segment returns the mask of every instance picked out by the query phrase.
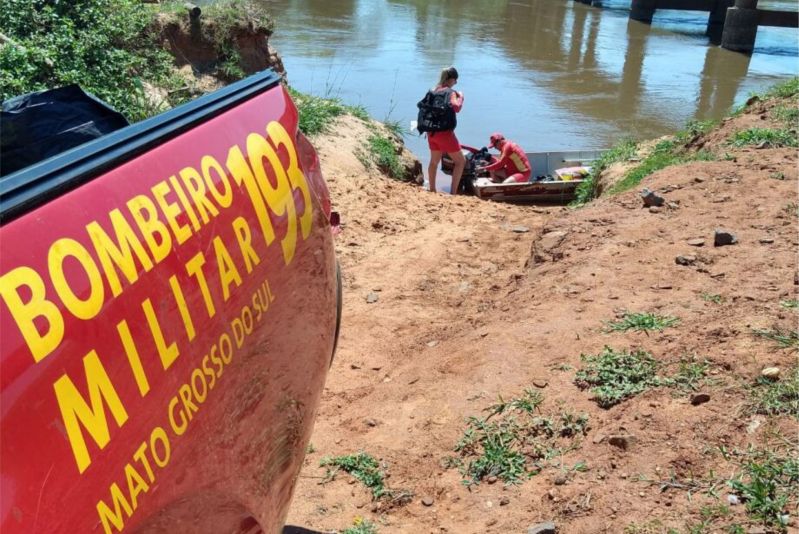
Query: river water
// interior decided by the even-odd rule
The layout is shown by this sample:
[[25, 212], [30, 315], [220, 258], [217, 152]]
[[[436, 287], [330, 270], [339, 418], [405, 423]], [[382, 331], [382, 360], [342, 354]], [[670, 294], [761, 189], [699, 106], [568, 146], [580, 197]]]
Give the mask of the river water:
[[[466, 95], [457, 130], [461, 143], [484, 146], [491, 131], [499, 130], [529, 151], [590, 149], [610, 146], [623, 137], [650, 139], [681, 129], [689, 120], [721, 117], [750, 94], [799, 73], [799, 46], [797, 29], [760, 27], [752, 56], [735, 53], [710, 44], [704, 34], [708, 15], [700, 12], [658, 11], [651, 26], [628, 19], [630, 0], [606, 0], [603, 7], [592, 7], [570, 0], [261, 0], [276, 19], [276, 29], [271, 41], [283, 59], [290, 84], [302, 92], [343, 99], [344, 103], [362, 105], [376, 118], [396, 120], [407, 127], [416, 116], [416, 103], [437, 80], [442, 67], [455, 65], [461, 74], [457, 88]], [[408, 134], [406, 145], [426, 163], [428, 152], [425, 138]], [[759, 8], [796, 11], [796, 1], [759, 1]]]

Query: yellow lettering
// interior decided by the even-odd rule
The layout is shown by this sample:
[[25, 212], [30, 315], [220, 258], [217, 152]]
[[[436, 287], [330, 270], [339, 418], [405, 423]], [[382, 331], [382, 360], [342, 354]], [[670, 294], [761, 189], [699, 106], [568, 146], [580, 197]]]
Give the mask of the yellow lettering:
[[155, 205], [150, 198], [144, 195], [139, 195], [128, 201], [127, 205], [133, 218], [137, 225], [147, 244], [155, 264], [159, 263], [168, 256], [171, 250], [172, 246], [171, 236], [165, 224], [160, 221], [158, 217], [158, 213]]
[[179, 200], [183, 207], [192, 225], [194, 232], [197, 232], [200, 228], [200, 223], [186, 195], [176, 177], [173, 174], [169, 179], [172, 186], [177, 195]]
[[138, 504], [138, 494], [147, 492], [150, 487], [131, 464], [126, 464], [125, 469], [126, 480], [128, 485], [128, 490], [133, 511], [137, 510]]
[[132, 253], [134, 253], [143, 267], [147, 271], [151, 270], [153, 265], [142, 245], [118, 208], [109, 213], [115, 233], [116, 242], [112, 240], [97, 222], [93, 221], [86, 227], [106, 275], [112, 294], [116, 297], [123, 291], [114, 265], [124, 274], [131, 285], [138, 279], [138, 273]]
[[[286, 217], [286, 233], [281, 242], [285, 264], [288, 265], [292, 260], [295, 252], [297, 237], [297, 225], [296, 210], [290, 183], [275, 151], [262, 135], [254, 133], [247, 136], [247, 150], [259, 188], [271, 211], [277, 215]], [[265, 158], [275, 175], [276, 185], [273, 187], [268, 178], [264, 162]]]
[[215, 308], [202, 267], [206, 263], [202, 252], [199, 252], [185, 264], [188, 275], [196, 277], [205, 303], [209, 318], [212, 318], [215, 314]]
[[181, 288], [177, 280], [176, 275], [172, 275], [169, 280], [170, 285], [178, 307], [187, 335], [189, 341], [193, 340], [196, 334], [190, 314]]
[[251, 169], [238, 146], [233, 146], [229, 152], [226, 164], [238, 185], [244, 185], [253, 207], [260, 226], [263, 237], [267, 246], [271, 244], [275, 238], [275, 233], [270, 219], [267, 210], [265, 202], [256, 182]]
[[[169, 461], [171, 452], [170, 444], [166, 432], [159, 426], [154, 429], [151, 433], [150, 440], [150, 448], [154, 460], [157, 466], [162, 468], [166, 466]], [[163, 456], [158, 453], [158, 445], [159, 441], [162, 445], [163, 449]]]
[[[94, 318], [101, 310], [104, 299], [104, 287], [100, 271], [88, 252], [79, 242], [69, 238], [61, 238], [51, 245], [48, 254], [48, 265], [50, 276], [56, 291], [64, 305], [74, 316], [80, 319], [87, 320]], [[67, 257], [74, 257], [84, 270], [89, 282], [89, 295], [84, 300], [77, 296], [67, 281], [64, 271], [64, 262]]]
[[144, 312], [164, 370], [166, 370], [172, 365], [179, 355], [179, 351], [177, 345], [174, 341], [167, 345], [157, 317], [149, 297], [142, 302], [142, 308]]
[[239, 216], [232, 223], [239, 247], [245, 263], [245, 267], [248, 274], [252, 272], [253, 268], [253, 264], [257, 266], [260, 262], [260, 258], [252, 247], [251, 238], [251, 231], [249, 225], [244, 217]]
[[117, 530], [121, 532], [124, 527], [124, 519], [122, 515], [123, 510], [129, 519], [133, 512], [129, 503], [116, 483], [113, 483], [110, 488], [114, 509], [113, 513], [104, 501], [99, 501], [96, 506], [98, 514], [106, 534], [113, 532], [111, 525]]
[[66, 374], [60, 377], [54, 384], [55, 393], [73, 453], [80, 473], [84, 472], [92, 462], [81, 429], [81, 424], [101, 450], [111, 441], [105, 413], [104, 402], [108, 406], [118, 426], [121, 427], [127, 421], [128, 415], [96, 352], [92, 349], [83, 359], [84, 368], [91, 406], [90, 408], [72, 381]]
[[126, 320], [123, 320], [117, 324], [117, 329], [125, 351], [131, 370], [132, 371], [141, 395], [143, 397], [147, 394], [150, 388], [148, 380], [143, 368], [141, 360]]
[[[222, 208], [228, 208], [232, 203], [233, 195], [233, 191], [226, 172], [215, 158], [209, 155], [202, 157], [201, 165], [203, 177], [209, 190], [216, 201]], [[212, 169], [219, 177], [218, 182], [223, 185], [223, 193], [216, 188], [216, 182], [211, 173]]]
[[136, 451], [133, 456], [134, 459], [142, 463], [148, 476], [150, 483], [153, 483], [155, 479], [153, 470], [145, 453], [147, 449], [147, 445], [144, 441]]
[[[17, 325], [30, 350], [35, 362], [39, 362], [57, 348], [64, 336], [64, 320], [58, 307], [46, 298], [46, 291], [43, 281], [37, 272], [25, 265], [14, 269], [0, 277], [0, 293]], [[43, 318], [47, 325], [46, 329], [42, 334], [34, 321], [38, 318]], [[21, 287], [26, 287], [31, 296], [27, 302], [23, 301], [20, 292]]]
[[179, 224], [177, 218], [180, 214], [181, 210], [177, 203], [171, 203], [166, 200], [166, 196], [172, 192], [166, 182], [162, 181], [151, 188], [154, 197], [165, 217], [179, 246], [191, 236], [191, 231], [188, 226]]
[[213, 240], [219, 272], [221, 285], [223, 294], [223, 301], [227, 301], [230, 296], [230, 283], [235, 282], [237, 287], [241, 285], [242, 281], [241, 277], [233, 262], [231, 257], [221, 238], [217, 236]]
[[180, 416], [180, 425], [175, 419], [175, 408], [179, 402], [177, 395], [170, 400], [168, 408], [169, 408], [169, 416], [170, 426], [177, 436], [182, 435], [186, 430], [188, 423], [185, 413], [181, 410], [177, 412]]
[[212, 217], [218, 216], [218, 212], [215, 206], [210, 202], [206, 196], [206, 188], [201, 176], [193, 167], [186, 167], [180, 171], [180, 175], [186, 188], [190, 195], [195, 206], [199, 212], [204, 225], [210, 221], [209, 212]]
[[273, 121], [268, 124], [266, 129], [268, 133], [270, 140], [278, 151], [282, 145], [285, 148], [289, 158], [289, 165], [287, 171], [288, 177], [291, 184], [292, 190], [300, 189], [303, 199], [303, 213], [300, 220], [303, 239], [306, 239], [309, 235], [312, 223], [312, 204], [310, 191], [305, 176], [299, 167], [296, 149], [291, 137], [280, 122]]

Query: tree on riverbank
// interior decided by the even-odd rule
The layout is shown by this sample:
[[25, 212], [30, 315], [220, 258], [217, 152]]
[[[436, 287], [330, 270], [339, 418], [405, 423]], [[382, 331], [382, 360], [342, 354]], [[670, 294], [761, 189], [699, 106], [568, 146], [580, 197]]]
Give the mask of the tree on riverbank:
[[[198, 71], [191, 52], [181, 45], [197, 47], [207, 60], [203, 65], [211, 74], [227, 82], [243, 77], [249, 72], [264, 68], [263, 61], [250, 69], [251, 58], [244, 57], [237, 41], [256, 36], [261, 37], [262, 52], [269, 54], [266, 37], [271, 34], [272, 23], [265, 11], [242, 0], [226, 0], [204, 9], [202, 22], [190, 28], [189, 18], [184, 3], [142, 4], [141, 0], [75, 0], [71, 1], [33, 0], [0, 0], [0, 96], [0, 100], [26, 93], [75, 83], [107, 102], [133, 121], [138, 121], [189, 99], [197, 94], [191, 87], [192, 72]], [[179, 71], [177, 66], [189, 62], [191, 69]]]
[[156, 35], [149, 31], [155, 10], [135, 0], [79, 0], [72, 2], [52, 2], [44, 0], [0, 0], [0, 10], [3, 14], [0, 26], [5, 41], [0, 49], [0, 98], [4, 99], [24, 93], [76, 83], [110, 104], [134, 121], [149, 116], [144, 84], [152, 84], [170, 89], [182, 83], [172, 72], [172, 57], [161, 47]]

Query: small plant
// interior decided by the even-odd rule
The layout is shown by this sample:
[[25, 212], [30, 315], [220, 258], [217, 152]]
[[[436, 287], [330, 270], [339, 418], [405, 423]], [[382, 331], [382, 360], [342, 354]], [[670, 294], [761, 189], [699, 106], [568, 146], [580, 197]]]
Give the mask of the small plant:
[[706, 120], [704, 121], [689, 121], [686, 125], [683, 131], [679, 132], [676, 136], [677, 140], [684, 143], [690, 141], [694, 138], [706, 134], [718, 124], [718, 121], [712, 120]]
[[680, 359], [679, 368], [676, 374], [668, 378], [669, 385], [685, 390], [696, 391], [701, 383], [704, 382], [705, 378], [710, 367], [710, 363], [706, 360], [699, 362], [693, 357]]
[[530, 388], [526, 388], [523, 393], [522, 397], [516, 398], [506, 402], [499, 395], [499, 402], [486, 408], [486, 411], [490, 412], [489, 418], [495, 415], [501, 414], [508, 410], [515, 410], [524, 412], [530, 414], [537, 410], [543, 401], [543, 395], [537, 391]]
[[777, 172], [770, 173], [769, 178], [777, 180], [782, 181], [786, 180], [786, 177], [784, 173], [780, 171], [775, 171]]
[[371, 121], [371, 118], [366, 109], [363, 105], [359, 105], [355, 106], [345, 106], [345, 109], [351, 114], [357, 118], [367, 123]]
[[725, 299], [719, 294], [714, 294], [703, 292], [701, 295], [702, 300], [716, 304], [722, 304]]
[[780, 301], [780, 305], [784, 308], [791, 309], [795, 309], [799, 308], [799, 300], [795, 299], [787, 299], [789, 300], [784, 300]]
[[377, 534], [378, 532], [376, 525], [370, 521], [364, 518], [360, 517], [356, 517], [353, 522], [353, 526], [348, 528], [341, 533], [344, 534]]
[[679, 319], [668, 316], [662, 316], [651, 313], [625, 313], [621, 320], [617, 321], [610, 321], [606, 323], [606, 332], [624, 332], [629, 330], [640, 331], [661, 331], [668, 327], [672, 327], [679, 323]]
[[730, 487], [744, 500], [748, 512], [768, 526], [776, 526], [782, 528], [786, 526], [785, 513], [797, 505], [797, 494], [795, 489], [799, 483], [799, 459], [792, 453], [783, 456], [776, 452], [765, 450], [758, 450], [750, 448], [742, 465], [742, 474], [729, 482]]
[[[560, 457], [566, 451], [576, 448], [573, 440], [586, 434], [589, 429], [587, 414], [562, 413], [557, 418], [537, 414], [544, 399], [536, 390], [526, 389], [521, 397], [506, 401], [502, 399], [485, 409], [489, 414], [486, 418], [468, 417], [466, 430], [454, 449], [461, 458], [448, 457], [444, 459], [445, 467], [457, 467], [464, 477], [463, 483], [470, 487], [489, 477], [496, 477], [508, 484], [516, 484], [548, 467], [554, 467], [549, 461]], [[572, 471], [585, 471], [584, 461], [573, 466]]]
[[752, 145], [760, 145], [768, 147], [795, 147], [799, 146], [796, 130], [782, 129], [752, 128], [745, 130], [736, 132], [730, 141], [731, 146], [741, 147]]
[[782, 210], [787, 216], [791, 217], [795, 217], [799, 216], [799, 205], [795, 202], [791, 202], [783, 206]]
[[662, 381], [656, 374], [658, 366], [656, 361], [648, 352], [641, 350], [629, 351], [617, 351], [605, 345], [603, 352], [597, 355], [580, 355], [585, 367], [576, 373], [575, 382], [581, 389], [589, 388], [594, 395], [594, 399], [601, 408], [609, 408], [630, 397], [637, 395], [649, 388], [661, 385]]
[[494, 476], [501, 479], [509, 484], [516, 484], [526, 475], [525, 466], [525, 457], [519, 450], [521, 429], [514, 419], [506, 419], [493, 424], [484, 420], [472, 417], [468, 421], [469, 427], [465, 433], [463, 439], [455, 446], [455, 451], [468, 456], [478, 456], [475, 460], [471, 461], [462, 473], [470, 478], [463, 481], [468, 485], [477, 484], [484, 478]]
[[575, 414], [570, 412], [561, 413], [560, 424], [560, 428], [559, 432], [562, 437], [567, 437], [583, 435], [587, 434], [588, 428], [589, 418], [587, 414]]
[[753, 333], [758, 336], [777, 342], [780, 348], [788, 348], [799, 349], [799, 331], [793, 330], [783, 330], [778, 327], [771, 329], [753, 329]]
[[316, 451], [315, 446], [311, 443], [309, 443], [306, 449], [306, 453], [309, 454], [311, 454], [315, 452]]
[[765, 415], [789, 415], [799, 420], [799, 366], [788, 372], [784, 379], [772, 380], [760, 376], [750, 391], [750, 411]]
[[360, 452], [356, 454], [334, 457], [325, 457], [320, 462], [320, 466], [327, 467], [327, 472], [326, 477], [329, 481], [335, 478], [336, 472], [340, 469], [350, 474], [371, 490], [374, 498], [379, 498], [387, 493], [384, 483], [384, 474], [375, 458], [364, 452]]

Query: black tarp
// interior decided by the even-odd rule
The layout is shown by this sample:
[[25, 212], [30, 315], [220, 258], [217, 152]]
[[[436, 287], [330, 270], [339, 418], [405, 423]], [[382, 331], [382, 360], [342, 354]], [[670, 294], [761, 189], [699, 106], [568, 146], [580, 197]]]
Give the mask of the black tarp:
[[85, 92], [76, 84], [60, 88], [30, 93], [3, 101], [0, 113], [0, 176], [4, 176], [119, 129], [129, 125], [124, 116], [94, 96]]

